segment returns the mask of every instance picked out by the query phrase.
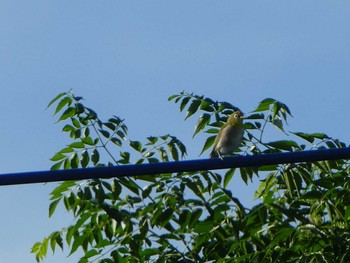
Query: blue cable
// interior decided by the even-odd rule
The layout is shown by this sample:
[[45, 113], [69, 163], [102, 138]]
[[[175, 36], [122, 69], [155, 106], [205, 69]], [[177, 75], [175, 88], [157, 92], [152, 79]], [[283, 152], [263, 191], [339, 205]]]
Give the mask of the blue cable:
[[40, 171], [4, 174], [0, 175], [0, 185], [9, 185], [22, 184], [39, 183], [72, 180], [79, 180], [88, 179], [122, 177], [149, 175], [155, 175], [165, 173], [188, 172], [245, 167], [255, 167], [276, 164], [280, 164], [306, 162], [311, 162], [325, 160], [350, 159], [350, 148], [337, 148], [333, 149], [315, 150], [292, 152], [256, 155], [240, 156], [226, 157], [222, 160], [218, 158], [216, 159], [205, 159], [170, 162], [144, 164], [112, 166], [106, 167], [48, 171]]

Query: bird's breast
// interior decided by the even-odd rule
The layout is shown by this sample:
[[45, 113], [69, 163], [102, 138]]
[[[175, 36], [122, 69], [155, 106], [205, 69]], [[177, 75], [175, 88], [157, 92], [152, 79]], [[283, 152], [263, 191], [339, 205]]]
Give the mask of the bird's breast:
[[241, 143], [244, 131], [243, 127], [238, 127], [228, 126], [224, 128], [223, 128], [221, 136], [219, 141], [217, 145], [217, 148], [222, 152], [231, 152], [235, 149], [239, 147]]

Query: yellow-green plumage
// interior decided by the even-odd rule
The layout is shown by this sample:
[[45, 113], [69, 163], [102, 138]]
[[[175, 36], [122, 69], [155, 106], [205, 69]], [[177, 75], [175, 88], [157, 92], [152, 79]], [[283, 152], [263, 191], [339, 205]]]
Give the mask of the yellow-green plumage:
[[210, 155], [211, 158], [215, 158], [219, 157], [222, 158], [222, 156], [230, 154], [240, 146], [243, 136], [244, 131], [243, 122], [244, 117], [241, 111], [236, 111], [230, 115], [227, 121], [221, 128], [214, 142], [214, 146], [212, 151]]

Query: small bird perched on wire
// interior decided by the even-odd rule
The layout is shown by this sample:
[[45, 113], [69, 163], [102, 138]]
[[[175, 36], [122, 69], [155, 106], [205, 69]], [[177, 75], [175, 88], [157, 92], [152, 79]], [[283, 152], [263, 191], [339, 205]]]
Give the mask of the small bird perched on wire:
[[215, 158], [219, 157], [221, 160], [223, 157], [223, 155], [231, 154], [234, 150], [238, 149], [241, 144], [244, 132], [243, 121], [244, 116], [243, 116], [242, 112], [238, 110], [232, 113], [229, 117], [227, 121], [221, 128], [215, 139], [213, 149], [210, 155], [211, 158]]

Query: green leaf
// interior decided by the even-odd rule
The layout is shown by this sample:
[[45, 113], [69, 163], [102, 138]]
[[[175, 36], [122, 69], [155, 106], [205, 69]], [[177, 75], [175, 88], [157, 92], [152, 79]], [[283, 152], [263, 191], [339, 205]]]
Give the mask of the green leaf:
[[311, 143], [315, 142], [314, 141], [314, 137], [310, 134], [301, 132], [290, 132], [293, 134]]
[[70, 169], [71, 169], [71, 165], [69, 157], [68, 159], [67, 157], [64, 161], [63, 165], [64, 169], [67, 169], [65, 170]]
[[50, 169], [51, 171], [58, 170], [59, 170], [62, 165], [64, 161], [62, 159], [62, 161], [55, 163], [57, 164], [52, 165]]
[[84, 105], [80, 103], [76, 103], [75, 106], [77, 110], [77, 114], [81, 114], [84, 113], [85, 109]]
[[252, 172], [251, 168], [247, 167], [241, 167], [240, 170], [241, 177], [245, 184], [247, 185], [248, 181], [248, 179], [252, 179], [253, 172]]
[[67, 232], [66, 237], [66, 241], [69, 246], [70, 246], [71, 242], [72, 239], [74, 234], [78, 232], [75, 228], [74, 226], [69, 226]]
[[121, 163], [126, 164], [130, 163], [130, 153], [128, 152], [121, 152], [120, 155], [122, 158], [122, 159], [117, 162]]
[[95, 166], [96, 166], [100, 159], [100, 156], [98, 151], [96, 150], [98, 149], [94, 149], [91, 155], [91, 160]]
[[192, 97], [185, 97], [182, 101], [180, 105], [180, 112], [182, 112], [191, 98]]
[[204, 221], [206, 222], [201, 222], [197, 223], [193, 230], [196, 233], [208, 233], [213, 230], [214, 226], [215, 226], [215, 222], [211, 221]]
[[259, 171], [276, 171], [278, 166], [279, 165], [275, 164], [273, 165], [268, 165], [259, 167]]
[[163, 147], [160, 147], [157, 149], [160, 157], [163, 162], [168, 162], [169, 160], [167, 152], [165, 151]]
[[71, 158], [70, 162], [71, 168], [75, 169], [79, 167], [79, 159], [78, 154], [74, 153], [72, 157]]
[[67, 191], [73, 187], [76, 186], [76, 181], [75, 181], [69, 180], [71, 181], [66, 181], [62, 183], [51, 192], [50, 195], [51, 196], [50, 200], [54, 200], [54, 199], [62, 197], [63, 193]]
[[107, 121], [109, 122], [117, 125], [118, 126], [124, 121], [122, 120], [118, 117], [117, 116], [113, 116], [113, 118], [111, 118]]
[[285, 112], [286, 113], [291, 116], [292, 116], [291, 112], [287, 105], [283, 103], [280, 103], [280, 105], [281, 111], [285, 120], [286, 120], [286, 116]]
[[169, 101], [173, 100], [173, 99], [178, 97], [180, 95], [173, 95], [169, 97], [168, 100]]
[[100, 129], [99, 130], [100, 132], [104, 137], [108, 139], [109, 137], [110, 139], [110, 133], [107, 131]]
[[59, 153], [63, 154], [67, 154], [68, 152], [68, 154], [74, 152], [74, 149], [68, 146], [59, 151]]
[[79, 229], [90, 217], [91, 219], [91, 213], [87, 212], [88, 213], [83, 213], [79, 218], [75, 225], [74, 224], [75, 229]]
[[221, 102], [219, 107], [218, 112], [222, 112], [220, 113], [228, 115], [230, 114], [234, 111], [238, 110], [238, 108], [227, 102]]
[[308, 192], [307, 192], [301, 196], [301, 198], [306, 199], [314, 200], [317, 201], [322, 199], [322, 197], [326, 194], [324, 193], [326, 192], [317, 190], [313, 190]]
[[193, 100], [188, 109], [185, 117], [185, 120], [189, 118], [191, 116], [196, 113], [201, 103], [201, 101], [199, 100]]
[[69, 254], [70, 257], [78, 248], [83, 246], [83, 244], [85, 237], [83, 236], [75, 236], [73, 242], [70, 253]]
[[33, 252], [36, 256], [36, 261], [39, 262], [45, 257], [46, 257], [47, 253], [48, 243], [48, 239], [46, 238], [44, 238], [42, 242], [36, 242], [33, 246], [31, 252], [32, 254]]
[[205, 143], [200, 154], [201, 155], [208, 149], [212, 146], [215, 140], [216, 134], [215, 136], [211, 136], [207, 138]]
[[83, 100], [83, 97], [79, 96], [76, 96], [72, 95], [74, 99], [74, 100], [78, 102], [78, 101]]
[[91, 146], [95, 146], [95, 142], [93, 141], [91, 137], [88, 136], [88, 137], [81, 138], [81, 142], [84, 144]]
[[325, 140], [323, 139], [328, 139], [330, 138], [327, 134], [323, 133], [311, 133], [310, 135], [318, 139]]
[[91, 189], [89, 186], [85, 186], [83, 192], [83, 198], [81, 199], [87, 200], [91, 200], [92, 196]]
[[211, 128], [207, 130], [206, 129], [205, 133], [212, 134], [217, 134], [219, 131], [219, 129]]
[[166, 134], [168, 135], [159, 136], [162, 140], [166, 141], [169, 137], [171, 135]]
[[300, 174], [297, 173], [292, 170], [287, 170], [282, 174], [286, 184], [288, 192], [289, 195], [292, 196], [299, 197], [300, 195], [299, 193], [301, 189], [302, 185], [302, 180]]
[[119, 139], [115, 137], [114, 137], [110, 139], [112, 140], [111, 141], [116, 145], [120, 147], [122, 146], [122, 141]]
[[[80, 123], [84, 126], [86, 126], [90, 123], [89, 122], [88, 118], [80, 116], [79, 115], [79, 119]], [[88, 128], [87, 126], [86, 128]]]
[[267, 98], [265, 99], [259, 103], [258, 107], [252, 112], [257, 112], [266, 111], [270, 109], [271, 105], [275, 103], [277, 101], [271, 98]]
[[57, 199], [52, 202], [51, 203], [49, 207], [49, 216], [50, 218], [53, 214], [57, 206], [61, 199], [59, 199], [61, 198]]
[[158, 141], [158, 137], [150, 136], [151, 137], [147, 137], [147, 139], [149, 142], [148, 146], [149, 145], [153, 145]]
[[152, 191], [153, 187], [152, 185], [147, 185], [149, 186], [144, 187], [142, 191], [142, 198], [144, 199], [148, 197], [149, 197], [149, 196]]
[[142, 256], [146, 257], [147, 258], [152, 257], [150, 256], [158, 255], [160, 252], [160, 250], [156, 248], [148, 248], [143, 250], [142, 251]]
[[51, 100], [47, 107], [48, 108], [58, 100], [62, 97], [68, 94], [65, 92], [61, 93], [59, 93], [55, 98]]
[[173, 215], [174, 214], [174, 210], [172, 208], [168, 208], [166, 209], [161, 213], [159, 217], [157, 217], [157, 224], [161, 226], [162, 227], [164, 227], [169, 221]]
[[272, 247], [278, 246], [276, 245], [280, 243], [280, 242], [283, 243], [288, 239], [294, 234], [296, 230], [294, 228], [288, 227], [282, 227], [277, 231], [279, 232], [275, 233], [274, 237], [270, 245]]
[[255, 120], [255, 119], [262, 120], [265, 118], [264, 114], [262, 113], [255, 113], [257, 114], [252, 114], [244, 118], [246, 119], [250, 119]]
[[202, 130], [209, 124], [211, 116], [210, 114], [204, 113], [206, 114], [202, 114], [198, 120], [196, 125], [194, 133], [192, 137], [196, 137], [194, 136], [199, 133]]
[[86, 138], [90, 137], [89, 134], [90, 136], [90, 131], [89, 127], [85, 127], [84, 131], [84, 135]]
[[138, 186], [135, 182], [130, 179], [122, 178], [120, 178], [120, 183], [130, 190], [131, 191], [137, 195], [139, 195], [139, 190]]
[[293, 151], [294, 149], [298, 149], [300, 148], [298, 144], [294, 141], [288, 140], [278, 140], [280, 141], [275, 141], [267, 143], [265, 144], [272, 147], [287, 151]]
[[[224, 194], [223, 194], [217, 198], [210, 203], [211, 207], [215, 207], [214, 210], [216, 210], [216, 207], [214, 206], [217, 206], [229, 203], [231, 201], [230, 197]], [[226, 208], [225, 209], [226, 211]]]
[[150, 163], [157, 163], [160, 161], [156, 158], [148, 158], [147, 156], [147, 161]]
[[63, 251], [63, 241], [61, 235], [61, 233], [56, 231], [51, 234], [49, 238], [50, 242], [51, 249], [54, 254], [56, 246], [56, 245], [60, 246], [60, 247]]
[[244, 129], [247, 130], [254, 130], [259, 128], [254, 124], [250, 122], [246, 122], [242, 125], [244, 125]]
[[192, 181], [188, 181], [186, 186], [192, 190], [192, 192], [202, 200], [204, 201], [205, 199], [199, 188], [199, 187], [196, 183]]
[[36, 242], [33, 246], [31, 250], [31, 253], [38, 253], [39, 249], [40, 251], [41, 242]]
[[57, 122], [59, 122], [71, 117], [75, 115], [76, 111], [76, 108], [74, 107], [70, 107], [66, 109], [61, 116]]
[[92, 249], [88, 251], [84, 254], [84, 259], [90, 258], [95, 256], [100, 254], [99, 253], [96, 249]]
[[230, 169], [225, 173], [224, 178], [223, 184], [224, 188], [228, 188], [227, 187], [233, 176], [235, 171], [235, 168], [231, 168], [233, 169]]
[[108, 122], [103, 124], [111, 130], [114, 131], [116, 130], [116, 125], [112, 123]]
[[201, 110], [209, 112], [213, 112], [215, 110], [213, 106], [213, 105], [215, 102], [207, 98], [207, 99], [201, 101], [200, 108]]
[[283, 132], [284, 132], [283, 123], [281, 119], [275, 118], [273, 119], [272, 120], [272, 124], [275, 126]]
[[177, 148], [179, 149], [181, 153], [181, 157], [184, 157], [187, 153], [187, 151], [185, 145], [179, 140], [175, 137], [172, 137], [172, 141], [176, 144]]
[[48, 244], [48, 240], [49, 242], [48, 238], [44, 238], [42, 242], [40, 247], [39, 251], [38, 255], [39, 254], [41, 258], [45, 257], [47, 254]]
[[[182, 232], [185, 232], [189, 224], [192, 213], [189, 210], [185, 209], [184, 209], [179, 211], [179, 216], [178, 223]], [[200, 214], [199, 217], [201, 214], [200, 212]]]
[[70, 108], [66, 109], [58, 120], [57, 122], [59, 122], [74, 116], [76, 112], [76, 109], [73, 107], [68, 107]]
[[203, 213], [203, 210], [199, 208], [194, 209], [190, 214], [189, 225], [190, 228], [191, 226], [191, 228], [196, 226], [199, 222], [200, 218]]
[[166, 146], [168, 146], [168, 149], [172, 157], [175, 161], [179, 161], [179, 155], [177, 150], [174, 144], [172, 143], [170, 143]]
[[67, 157], [66, 156], [59, 152], [57, 153], [51, 158], [50, 157], [50, 161], [54, 161], [55, 162], [63, 159]]
[[86, 108], [87, 111], [87, 115], [89, 119], [93, 119], [94, 120], [98, 119], [98, 117], [96, 113], [96, 112], [89, 108]]
[[87, 150], [84, 150], [82, 153], [80, 161], [82, 167], [85, 168], [88, 166], [90, 159], [89, 154]]
[[62, 128], [62, 131], [67, 132], [71, 132], [75, 130], [75, 128], [71, 125], [68, 124], [66, 125]]
[[273, 120], [276, 119], [277, 115], [279, 120], [280, 119], [279, 117], [280, 105], [278, 101], [277, 100], [274, 104], [273, 102], [272, 113], [272, 118]]
[[77, 121], [79, 120], [75, 118], [71, 118], [72, 124], [73, 122], [74, 127], [79, 128], [81, 128], [81, 125], [79, 121]]
[[123, 131], [119, 130], [115, 133], [121, 138], [121, 139], [126, 140], [126, 135]]
[[74, 142], [70, 144], [69, 147], [76, 148], [80, 148], [78, 149], [82, 148], [85, 148], [85, 144], [82, 142]]
[[140, 152], [142, 151], [142, 146], [141, 142], [137, 141], [130, 141], [130, 146], [137, 151]]

